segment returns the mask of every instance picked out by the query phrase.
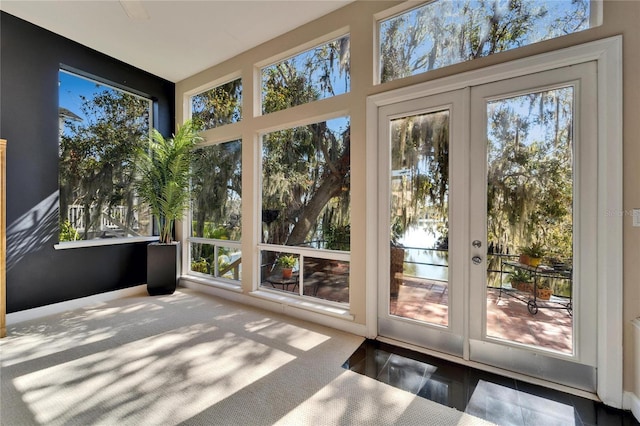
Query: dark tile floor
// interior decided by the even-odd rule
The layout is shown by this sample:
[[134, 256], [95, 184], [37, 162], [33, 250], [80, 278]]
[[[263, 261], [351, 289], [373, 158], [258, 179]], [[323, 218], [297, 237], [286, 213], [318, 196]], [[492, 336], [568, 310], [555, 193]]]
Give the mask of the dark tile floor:
[[376, 341], [367, 339], [345, 363], [343, 367], [442, 404], [501, 425], [529, 425], [533, 426], [568, 425], [602, 425], [639, 426], [640, 424], [630, 412], [614, 409], [594, 401], [558, 391], [493, 374]]

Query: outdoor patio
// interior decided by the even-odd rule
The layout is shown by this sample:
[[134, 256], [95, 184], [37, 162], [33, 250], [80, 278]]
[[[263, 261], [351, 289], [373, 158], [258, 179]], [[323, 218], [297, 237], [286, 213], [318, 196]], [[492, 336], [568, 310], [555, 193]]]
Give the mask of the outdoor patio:
[[[564, 305], [568, 299], [553, 296], [551, 301], [538, 301], [539, 309], [535, 315], [528, 311], [527, 302], [532, 297], [529, 293], [519, 292], [515, 293], [519, 298], [511, 297], [515, 294], [492, 287], [487, 287], [487, 336], [494, 338], [535, 346], [570, 354], [572, 350], [573, 317]], [[446, 326], [448, 319], [448, 285], [447, 281], [427, 280], [404, 275], [396, 297], [390, 297], [390, 314], [438, 325]], [[335, 302], [349, 303], [348, 268], [345, 264], [338, 267], [334, 265], [316, 272], [304, 279], [304, 295]], [[267, 281], [262, 283], [262, 287], [299, 294], [299, 279], [295, 277], [285, 285], [274, 284]]]
[[[525, 301], [512, 297], [504, 291], [500, 295], [500, 289], [489, 287], [487, 291], [487, 336], [495, 338], [537, 346], [566, 353], [572, 353], [572, 328], [573, 318], [566, 309], [548, 309], [541, 306], [561, 307], [562, 305], [550, 302], [539, 302], [541, 307], [535, 316], [528, 311], [527, 304], [528, 296], [521, 294]], [[441, 325], [447, 325], [448, 299], [448, 282], [423, 280], [405, 276], [399, 288], [398, 296], [390, 299], [390, 314]]]

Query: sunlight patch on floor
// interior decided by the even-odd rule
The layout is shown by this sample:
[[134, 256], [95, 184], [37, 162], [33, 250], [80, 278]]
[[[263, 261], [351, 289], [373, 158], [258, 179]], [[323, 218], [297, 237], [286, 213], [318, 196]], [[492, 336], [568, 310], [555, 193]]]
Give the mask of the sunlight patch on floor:
[[99, 352], [62, 364], [17, 377], [14, 382], [38, 422], [49, 424], [82, 424], [89, 419], [94, 419], [98, 411], [101, 423], [118, 424], [133, 416], [138, 416], [143, 424], [175, 424], [185, 420], [292, 361], [297, 357], [209, 325], [197, 324], [125, 344], [114, 349]]

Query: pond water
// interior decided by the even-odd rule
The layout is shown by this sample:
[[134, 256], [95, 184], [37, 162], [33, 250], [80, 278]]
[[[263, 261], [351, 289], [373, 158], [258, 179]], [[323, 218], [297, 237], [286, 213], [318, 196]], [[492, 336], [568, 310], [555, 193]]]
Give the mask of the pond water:
[[399, 243], [405, 248], [405, 264], [404, 269], [406, 275], [421, 278], [443, 281], [448, 281], [448, 251], [435, 249], [436, 244], [441, 234], [430, 229], [436, 227], [426, 221], [421, 221], [418, 226], [409, 228], [399, 240]]

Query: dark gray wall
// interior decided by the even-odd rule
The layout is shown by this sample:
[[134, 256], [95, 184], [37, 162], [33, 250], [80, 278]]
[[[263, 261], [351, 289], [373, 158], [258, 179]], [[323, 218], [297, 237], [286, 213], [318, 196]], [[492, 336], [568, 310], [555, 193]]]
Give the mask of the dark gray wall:
[[7, 313], [142, 284], [146, 281], [146, 243], [133, 243], [110, 246], [55, 250], [58, 228], [58, 73], [61, 64], [105, 79], [119, 85], [150, 95], [155, 101], [155, 125], [165, 136], [173, 131], [175, 84], [128, 65], [19, 19], [4, 12], [0, 12], [0, 137], [8, 140], [7, 157]]

